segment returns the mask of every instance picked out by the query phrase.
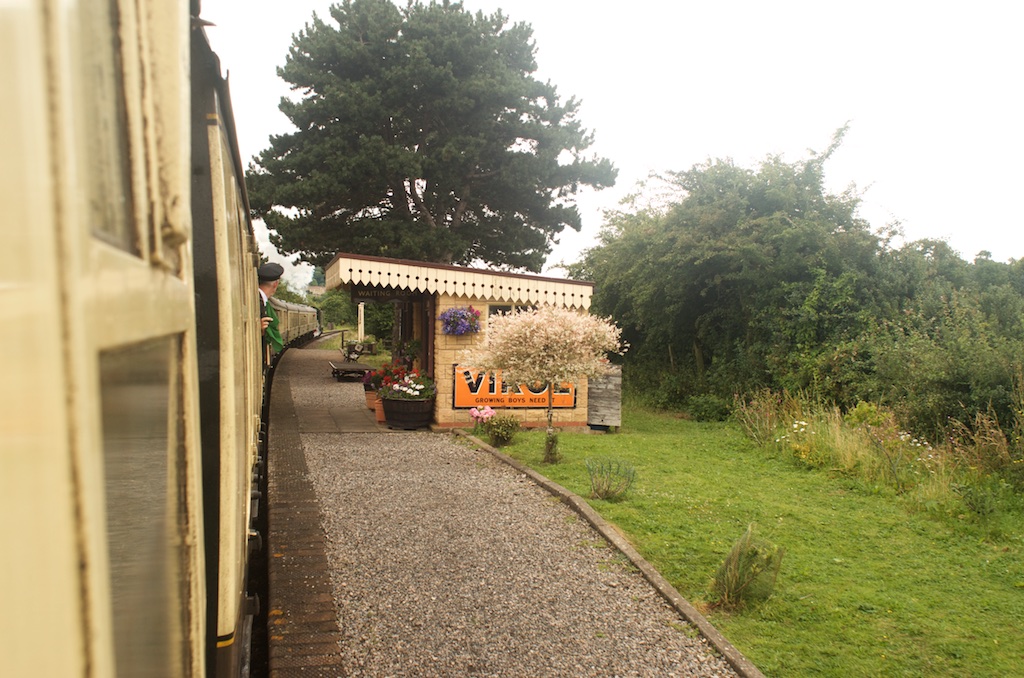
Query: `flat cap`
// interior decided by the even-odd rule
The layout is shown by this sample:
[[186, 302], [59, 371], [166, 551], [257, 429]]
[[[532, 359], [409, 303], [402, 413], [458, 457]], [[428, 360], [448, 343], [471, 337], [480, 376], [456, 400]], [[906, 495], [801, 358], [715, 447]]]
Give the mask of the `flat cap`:
[[257, 271], [259, 282], [272, 282], [281, 278], [284, 272], [283, 266], [273, 262], [260, 265]]

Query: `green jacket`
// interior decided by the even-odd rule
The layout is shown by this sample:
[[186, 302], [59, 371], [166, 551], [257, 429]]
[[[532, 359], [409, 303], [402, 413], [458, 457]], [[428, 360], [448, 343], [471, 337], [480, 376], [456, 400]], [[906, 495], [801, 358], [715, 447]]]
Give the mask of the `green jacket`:
[[269, 344], [274, 353], [278, 353], [282, 351], [284, 344], [278, 327], [279, 321], [278, 317], [273, 307], [268, 303], [265, 308], [265, 314], [272, 319], [264, 334], [265, 341]]

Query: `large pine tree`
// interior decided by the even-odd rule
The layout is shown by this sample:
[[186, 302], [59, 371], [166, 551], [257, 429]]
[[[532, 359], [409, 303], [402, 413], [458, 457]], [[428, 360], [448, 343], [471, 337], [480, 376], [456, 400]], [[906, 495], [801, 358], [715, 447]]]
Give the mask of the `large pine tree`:
[[509, 26], [501, 13], [472, 15], [459, 3], [416, 3], [400, 10], [388, 0], [348, 0], [331, 8], [332, 24], [315, 17], [294, 39], [285, 65], [278, 74], [293, 86], [297, 100], [282, 99], [281, 108], [298, 130], [275, 138], [247, 173], [253, 214], [264, 219], [279, 250], [322, 265], [339, 251], [462, 264], [480, 261], [503, 267], [539, 271], [557, 236], [566, 226], [578, 230], [582, 222], [572, 197], [582, 185], [604, 187], [613, 184], [616, 171], [608, 160], [583, 155], [593, 140], [577, 119], [578, 101], [561, 102], [554, 86], [533, 78], [536, 65], [532, 29], [522, 22]]

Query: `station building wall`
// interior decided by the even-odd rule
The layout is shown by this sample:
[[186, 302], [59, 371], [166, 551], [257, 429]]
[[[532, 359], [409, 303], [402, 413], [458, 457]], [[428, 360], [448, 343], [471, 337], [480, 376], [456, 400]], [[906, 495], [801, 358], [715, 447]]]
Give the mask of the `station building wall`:
[[[466, 363], [465, 359], [468, 352], [484, 340], [487, 330], [489, 316], [493, 310], [509, 310], [513, 307], [506, 301], [474, 299], [442, 293], [437, 295], [434, 329], [434, 375], [438, 391], [435, 406], [435, 421], [438, 428], [465, 428], [474, 426], [469, 407], [457, 407], [455, 401], [455, 381], [463, 377], [455, 372], [456, 367], [475, 367]], [[587, 427], [588, 393], [586, 377], [581, 377], [575, 388], [575, 395], [572, 407], [555, 407], [552, 421], [557, 428]], [[449, 308], [470, 307], [481, 311], [479, 332], [456, 336], [443, 333], [440, 315]], [[547, 407], [514, 406], [504, 407], [491, 405], [500, 414], [510, 414], [517, 417], [524, 428], [541, 428], [547, 425]]]

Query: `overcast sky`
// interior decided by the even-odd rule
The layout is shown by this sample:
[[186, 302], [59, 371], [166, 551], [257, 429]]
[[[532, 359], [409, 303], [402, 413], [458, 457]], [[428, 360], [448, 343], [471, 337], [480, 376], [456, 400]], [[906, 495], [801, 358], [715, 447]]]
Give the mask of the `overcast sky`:
[[[582, 101], [580, 120], [596, 136], [592, 152], [612, 160], [620, 170], [616, 187], [580, 196], [583, 232], [565, 232], [548, 265], [574, 260], [580, 250], [591, 245], [602, 223], [602, 210], [612, 207], [651, 171], [684, 170], [711, 158], [728, 158], [750, 169], [772, 153], [794, 162], [828, 146], [833, 133], [848, 121], [851, 127], [842, 146], [826, 166], [827, 186], [836, 193], [854, 184], [865, 193], [861, 213], [876, 229], [899, 220], [908, 239], [943, 238], [968, 261], [985, 249], [998, 261], [1024, 258], [1024, 216], [1019, 201], [1024, 191], [1024, 104], [1020, 90], [1024, 77], [1024, 3], [1015, 0], [958, 2], [914, 0], [701, 0], [464, 0], [465, 7], [490, 13], [500, 8], [512, 20], [533, 26], [540, 79], [553, 81], [563, 100], [573, 95]], [[267, 148], [269, 135], [294, 131], [276, 105], [290, 91], [275, 71], [284, 62], [291, 39], [314, 14], [328, 21], [330, 0], [203, 0], [202, 17], [217, 24], [206, 30], [229, 78], [243, 160]], [[295, 272], [290, 281], [305, 284], [304, 275]]]

